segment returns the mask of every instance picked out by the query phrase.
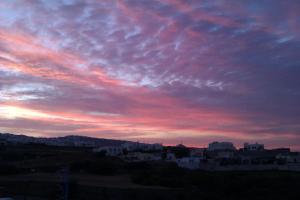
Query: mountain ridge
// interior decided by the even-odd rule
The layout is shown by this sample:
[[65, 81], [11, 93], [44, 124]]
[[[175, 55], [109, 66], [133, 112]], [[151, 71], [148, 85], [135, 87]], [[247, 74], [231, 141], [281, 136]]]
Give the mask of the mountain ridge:
[[0, 141], [4, 142], [17, 143], [26, 144], [30, 143], [39, 144], [43, 144], [57, 146], [82, 146], [91, 147], [112, 146], [116, 146], [131, 141], [100, 138], [90, 137], [86, 136], [76, 135], [70, 135], [58, 137], [40, 137], [28, 136], [23, 134], [1, 133], [0, 134]]

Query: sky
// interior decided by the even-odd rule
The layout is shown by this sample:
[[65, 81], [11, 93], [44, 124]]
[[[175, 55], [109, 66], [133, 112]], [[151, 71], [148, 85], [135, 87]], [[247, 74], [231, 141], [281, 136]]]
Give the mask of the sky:
[[230, 141], [239, 146], [246, 142], [260, 142], [270, 148], [287, 147], [300, 151], [300, 1], [294, 0], [126, 0], [0, 0], [0, 132], [6, 132], [47, 137], [77, 135], [148, 142], [158, 142], [169, 145], [180, 143], [191, 146], [204, 146], [213, 141]]

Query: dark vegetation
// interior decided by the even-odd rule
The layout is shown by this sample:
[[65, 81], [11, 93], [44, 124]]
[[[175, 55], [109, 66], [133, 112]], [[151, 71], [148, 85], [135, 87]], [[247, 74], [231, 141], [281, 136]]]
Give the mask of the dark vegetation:
[[300, 173], [292, 172], [267, 171], [231, 172], [218, 172], [196, 171], [191, 171], [178, 168], [174, 166], [170, 166], [166, 167], [163, 167], [159, 169], [147, 169], [139, 171], [132, 176], [132, 180], [136, 183], [147, 185], [158, 185], [175, 188], [183, 188], [187, 190], [197, 190], [201, 192], [201, 198], [226, 199], [298, 199], [300, 196], [300, 191], [296, 188], [300, 188]]
[[[100, 176], [112, 177], [125, 175], [130, 177], [132, 184], [148, 186], [149, 188], [159, 186], [167, 188], [171, 191], [180, 191], [173, 199], [236, 199], [299, 199], [300, 195], [300, 173], [294, 172], [265, 171], [257, 172], [219, 172], [191, 171], [179, 168], [174, 163], [152, 162], [145, 162], [127, 163], [117, 158], [107, 157], [100, 153], [92, 153], [89, 148], [59, 147], [52, 147], [41, 145], [11, 145], [9, 146], [0, 146], [0, 187], [5, 186], [1, 179], [13, 175], [17, 176], [25, 174], [30, 174], [49, 173], [56, 177], [62, 168], [68, 167], [70, 174], [79, 174], [83, 176], [91, 175], [95, 177]], [[85, 191], [86, 186], [80, 185], [77, 181], [72, 179], [70, 184], [73, 195], [79, 191]], [[103, 191], [104, 199], [109, 199], [110, 192], [107, 185]], [[128, 195], [133, 199], [139, 199], [132, 190]], [[165, 199], [157, 192], [157, 199]], [[183, 155], [189, 152], [178, 152]], [[88, 189], [93, 191], [97, 191], [100, 189]]]

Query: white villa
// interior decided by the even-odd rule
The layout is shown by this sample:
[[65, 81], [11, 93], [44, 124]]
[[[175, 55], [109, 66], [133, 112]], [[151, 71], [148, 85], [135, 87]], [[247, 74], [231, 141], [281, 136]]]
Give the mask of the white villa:
[[136, 152], [132, 152], [127, 155], [122, 156], [123, 159], [129, 162], [133, 162], [150, 161], [157, 161], [162, 160], [161, 154], [148, 153]]
[[127, 142], [123, 144], [122, 143], [122, 148], [123, 148], [130, 152], [133, 151], [138, 151], [136, 150], [145, 151], [161, 151], [163, 149], [163, 145], [161, 144], [156, 143], [154, 144], [148, 144], [137, 142]]
[[163, 148], [164, 147], [160, 144], [148, 144], [136, 142], [127, 142], [119, 146], [109, 146], [99, 147], [92, 150], [95, 152], [106, 152], [104, 153], [108, 156], [118, 156], [123, 154], [125, 149], [126, 150], [129, 152], [138, 151], [161, 151]]
[[278, 154], [276, 157], [276, 159], [284, 159], [287, 163], [292, 164], [296, 163], [300, 163], [300, 155], [299, 153], [289, 154], [285, 154], [281, 153], [282, 154]]
[[264, 144], [253, 143], [255, 144], [244, 143], [244, 150], [251, 151], [259, 151], [264, 150]]
[[231, 150], [236, 150], [236, 147], [232, 144], [234, 143], [228, 142], [214, 142], [210, 143], [207, 150], [210, 151]]
[[106, 147], [101, 147], [93, 149], [94, 152], [103, 152], [106, 154], [104, 155], [111, 156], [117, 156], [123, 154], [123, 147], [119, 146], [104, 146]]

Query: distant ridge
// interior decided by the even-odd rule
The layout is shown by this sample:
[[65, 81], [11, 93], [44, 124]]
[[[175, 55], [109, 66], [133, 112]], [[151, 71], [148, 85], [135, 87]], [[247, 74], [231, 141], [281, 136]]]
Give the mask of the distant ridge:
[[121, 140], [108, 139], [100, 138], [96, 138], [84, 136], [72, 135], [65, 136], [59, 137], [52, 137], [48, 138], [44, 137], [37, 137], [22, 135], [7, 133], [0, 133], [0, 142], [23, 144], [27, 144], [31, 143], [36, 144], [42, 144], [54, 146], [70, 146], [87, 147], [91, 147], [112, 146], [117, 146], [129, 141]]

